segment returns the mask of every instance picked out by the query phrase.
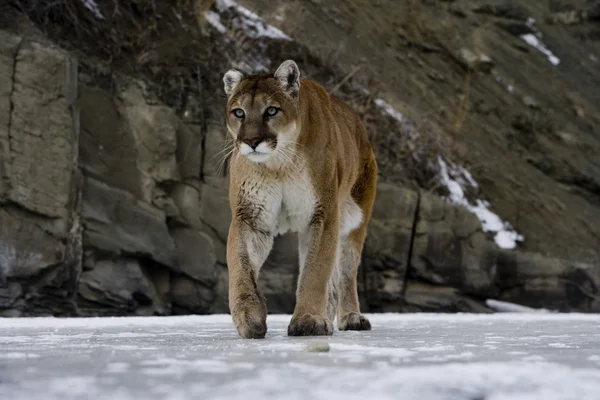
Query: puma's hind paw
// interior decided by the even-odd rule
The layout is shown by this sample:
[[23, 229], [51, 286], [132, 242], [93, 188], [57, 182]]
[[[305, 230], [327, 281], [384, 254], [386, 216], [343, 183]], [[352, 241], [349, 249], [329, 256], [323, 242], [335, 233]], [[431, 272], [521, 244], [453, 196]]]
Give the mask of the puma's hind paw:
[[338, 329], [341, 331], [351, 330], [362, 331], [366, 331], [371, 330], [371, 325], [368, 319], [360, 314], [355, 312], [351, 312], [346, 314], [339, 319], [338, 324]]

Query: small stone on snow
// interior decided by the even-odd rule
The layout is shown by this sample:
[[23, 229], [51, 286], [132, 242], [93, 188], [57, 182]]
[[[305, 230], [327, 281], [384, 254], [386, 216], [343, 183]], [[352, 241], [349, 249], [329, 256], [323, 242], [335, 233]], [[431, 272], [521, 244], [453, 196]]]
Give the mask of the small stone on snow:
[[306, 347], [306, 351], [309, 352], [329, 352], [330, 348], [330, 345], [326, 342], [312, 342]]

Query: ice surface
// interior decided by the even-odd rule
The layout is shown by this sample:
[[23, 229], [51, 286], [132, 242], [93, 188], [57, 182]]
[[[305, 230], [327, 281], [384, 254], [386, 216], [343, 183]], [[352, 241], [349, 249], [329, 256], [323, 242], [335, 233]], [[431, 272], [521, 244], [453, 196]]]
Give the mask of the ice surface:
[[466, 198], [465, 191], [465, 186], [469, 185], [474, 188], [479, 187], [471, 175], [465, 168], [453, 165], [449, 165], [440, 156], [438, 159], [442, 184], [448, 189], [450, 202], [457, 205], [463, 206], [476, 215], [480, 221], [484, 232], [495, 232], [494, 240], [499, 247], [505, 249], [511, 249], [516, 247], [516, 241], [523, 241], [523, 237], [516, 232], [508, 222], [504, 222], [500, 217], [489, 209], [489, 202], [478, 199], [473, 204]]
[[[369, 315], [374, 329], [368, 332], [334, 332], [333, 337], [289, 338], [285, 332], [291, 316], [273, 315], [268, 316], [269, 331], [265, 340], [242, 340], [235, 331], [229, 315], [162, 317], [62, 319], [57, 318], [21, 319], [0, 319], [0, 379], [0, 398], [14, 400], [45, 399], [150, 399], [320, 399], [487, 400], [596, 400], [600, 398], [600, 316], [579, 314], [529, 313], [501, 313], [489, 315], [461, 314], [387, 314]], [[330, 343], [330, 351], [325, 353], [306, 352], [307, 345], [315, 340]]]

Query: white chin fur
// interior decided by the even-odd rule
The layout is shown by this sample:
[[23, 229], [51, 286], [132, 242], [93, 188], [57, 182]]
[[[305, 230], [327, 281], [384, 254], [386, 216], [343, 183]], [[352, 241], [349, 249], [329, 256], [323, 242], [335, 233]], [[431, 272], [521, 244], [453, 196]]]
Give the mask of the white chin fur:
[[251, 161], [258, 163], [263, 163], [267, 161], [270, 157], [270, 154], [267, 154], [254, 152], [254, 153], [247, 154], [246, 157]]
[[250, 146], [244, 143], [240, 144], [240, 153], [251, 161], [259, 163], [266, 162], [269, 158], [272, 152], [273, 152], [265, 142], [261, 142], [254, 151]]

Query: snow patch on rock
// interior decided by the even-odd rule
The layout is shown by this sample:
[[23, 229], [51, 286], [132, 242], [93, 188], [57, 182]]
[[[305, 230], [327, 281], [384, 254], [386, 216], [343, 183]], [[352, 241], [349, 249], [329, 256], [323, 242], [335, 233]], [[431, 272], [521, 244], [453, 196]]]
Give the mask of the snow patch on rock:
[[525, 34], [520, 36], [521, 39], [531, 46], [535, 48], [542, 53], [547, 56], [548, 60], [554, 65], [558, 65], [560, 63], [560, 59], [553, 54], [541, 41], [540, 39], [533, 34]]
[[551, 311], [547, 309], [539, 309], [526, 306], [514, 303], [507, 302], [493, 299], [486, 299], [486, 305], [498, 312], [523, 313], [548, 313]]
[[499, 247], [505, 249], [512, 249], [516, 247], [518, 241], [523, 241], [523, 236], [517, 233], [509, 223], [504, 221], [496, 214], [489, 209], [490, 203], [484, 200], [478, 199], [470, 203], [465, 194], [465, 189], [467, 185], [478, 189], [478, 184], [472, 177], [470, 173], [464, 168], [453, 164], [449, 165], [444, 161], [442, 157], [438, 157], [438, 161], [440, 169], [441, 183], [449, 190], [449, 201], [456, 205], [463, 206], [476, 215], [480, 221], [484, 232], [495, 232], [494, 240]]
[[267, 54], [268, 43], [264, 40], [281, 40], [288, 41], [293, 40], [278, 28], [268, 24], [256, 14], [233, 0], [215, 0], [215, 11], [210, 10], [204, 13], [204, 19], [218, 32], [222, 35], [222, 39], [226, 42], [234, 41], [239, 49], [240, 34], [244, 38], [260, 39], [246, 51], [239, 50], [236, 55], [231, 55], [231, 67], [236, 68], [251, 74], [268, 72], [273, 65]]
[[224, 12], [231, 9], [238, 14], [240, 18], [236, 18], [233, 22], [233, 28], [242, 30], [250, 37], [256, 38], [263, 37], [274, 39], [291, 40], [291, 38], [279, 29], [271, 25], [267, 24], [256, 14], [232, 0], [216, 0], [216, 6], [219, 12]]
[[381, 108], [390, 116], [400, 122], [404, 121], [404, 116], [389, 104], [382, 99], [378, 98], [374, 100], [374, 102], [377, 106]]
[[[381, 109], [382, 113], [389, 116], [398, 122], [401, 126], [401, 130], [403, 135], [407, 135], [408, 139], [409, 139], [408, 144], [410, 147], [415, 146], [414, 141], [419, 137], [416, 126], [413, 121], [405, 116], [388, 103], [380, 98], [374, 99], [374, 104]], [[362, 89], [364, 94], [369, 95], [369, 93], [366, 89]], [[416, 153], [413, 156], [418, 157]]]
[[205, 20], [219, 32], [223, 34], [226, 33], [227, 29], [222, 23], [219, 14], [213, 11], [207, 11], [204, 16]]
[[520, 38], [528, 44], [544, 54], [553, 65], [557, 65], [560, 63], [560, 59], [553, 54], [542, 42], [542, 34], [538, 30], [536, 26], [536, 19], [529, 17], [526, 22], [526, 25], [536, 33], [531, 33], [520, 35]]
[[99, 6], [96, 4], [95, 0], [81, 0], [82, 4], [89, 10], [92, 12], [97, 19], [104, 20], [105, 18], [100, 10]]

